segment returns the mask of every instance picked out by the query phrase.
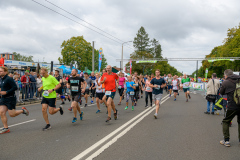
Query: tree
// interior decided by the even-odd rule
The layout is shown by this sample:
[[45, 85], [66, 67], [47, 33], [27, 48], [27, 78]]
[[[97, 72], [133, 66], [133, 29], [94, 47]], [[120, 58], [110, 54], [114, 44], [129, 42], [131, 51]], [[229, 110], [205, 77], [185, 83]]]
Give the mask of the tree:
[[136, 49], [136, 51], [142, 51], [142, 52], [146, 51], [150, 51], [150, 43], [148, 35], [146, 32], [144, 27], [142, 27], [137, 31], [139, 32], [135, 35], [138, 35], [134, 38], [133, 45]]
[[[206, 55], [206, 58], [223, 57], [240, 57], [240, 25], [237, 27], [235, 27], [228, 29], [227, 34], [227, 38], [225, 38], [222, 45], [213, 48], [213, 49], [209, 55]], [[199, 76], [204, 77], [205, 71], [207, 67], [209, 71], [208, 74], [208, 78], [210, 78], [212, 74], [213, 73], [215, 73], [219, 76], [217, 77], [222, 77], [224, 73], [224, 70], [229, 69], [231, 69], [235, 71], [239, 71], [240, 69], [240, 61], [236, 60], [234, 61], [230, 61], [224, 60], [212, 62], [210, 63], [206, 60], [204, 61], [202, 61], [202, 65], [198, 71], [199, 75]]]
[[13, 52], [14, 58], [14, 60], [20, 61], [33, 62], [35, 62], [33, 60], [33, 56], [28, 56], [22, 55], [19, 53]]
[[155, 38], [151, 41], [152, 45], [152, 50], [151, 48], [154, 58], [162, 58], [162, 51], [160, 43], [159, 45], [159, 40], [158, 42]]
[[[86, 41], [83, 36], [79, 36], [77, 37], [72, 37], [66, 41], [64, 40], [61, 46], [62, 49], [61, 54], [63, 56], [58, 58], [59, 62], [64, 64], [67, 65], [73, 64], [76, 62], [79, 70], [85, 70], [85, 66], [86, 67], [91, 70], [92, 70], [92, 48], [91, 43]], [[98, 65], [99, 51], [95, 49], [94, 52], [94, 60], [95, 66], [93, 70], [98, 70]], [[103, 53], [102, 58], [102, 62], [101, 69], [105, 68], [107, 64]]]

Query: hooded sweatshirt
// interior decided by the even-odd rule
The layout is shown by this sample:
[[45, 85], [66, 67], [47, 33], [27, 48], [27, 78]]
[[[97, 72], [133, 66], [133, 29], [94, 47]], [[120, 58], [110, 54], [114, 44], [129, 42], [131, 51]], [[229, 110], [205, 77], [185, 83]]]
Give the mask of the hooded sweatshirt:
[[240, 106], [237, 106], [234, 100], [234, 92], [236, 88], [236, 85], [237, 79], [240, 79], [240, 76], [236, 75], [232, 75], [228, 77], [227, 78], [222, 84], [222, 88], [221, 86], [220, 93], [221, 95], [225, 95], [226, 93], [228, 100], [228, 104], [227, 106], [228, 110], [240, 110]]

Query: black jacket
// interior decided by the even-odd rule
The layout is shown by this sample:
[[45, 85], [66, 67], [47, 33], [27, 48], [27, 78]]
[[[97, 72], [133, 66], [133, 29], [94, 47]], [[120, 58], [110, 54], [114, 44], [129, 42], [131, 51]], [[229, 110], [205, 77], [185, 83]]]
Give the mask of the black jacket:
[[1, 79], [1, 91], [6, 91], [7, 93], [6, 95], [2, 95], [2, 98], [14, 97], [15, 95], [15, 91], [17, 90], [17, 86], [13, 79], [14, 78], [12, 78], [7, 75], [6, 75], [2, 78]]
[[226, 93], [228, 102], [227, 106], [228, 110], [240, 110], [240, 106], [237, 106], [235, 102], [233, 96], [234, 98], [234, 92], [236, 88], [236, 83], [237, 79], [240, 79], [240, 76], [236, 75], [232, 75], [228, 77], [227, 78], [225, 81], [224, 80], [221, 87], [220, 92], [221, 95], [225, 95]]

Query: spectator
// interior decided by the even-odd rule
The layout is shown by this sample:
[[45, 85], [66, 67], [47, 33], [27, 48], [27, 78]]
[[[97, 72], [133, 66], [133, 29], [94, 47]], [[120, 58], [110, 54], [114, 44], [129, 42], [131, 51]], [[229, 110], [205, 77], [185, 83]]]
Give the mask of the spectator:
[[5, 64], [6, 55], [4, 58], [3, 56], [0, 60], [0, 66], [3, 66], [4, 68], [4, 62]]
[[29, 76], [31, 84], [30, 82], [30, 98], [33, 98], [34, 94], [36, 90], [36, 80], [34, 76], [34, 72], [31, 71]]
[[9, 73], [8, 76], [12, 78], [13, 78], [13, 74], [11, 73]]
[[20, 102], [20, 88], [17, 76], [14, 80], [17, 86], [17, 90], [15, 91], [17, 102]]
[[29, 87], [30, 79], [28, 75], [30, 74], [27, 72], [24, 73], [26, 74], [21, 77], [22, 89], [22, 100], [24, 100], [28, 99]]
[[210, 109], [211, 103], [212, 101], [212, 110], [211, 114], [214, 115], [214, 111], [215, 103], [217, 96], [218, 91], [220, 87], [220, 83], [218, 79], [217, 78], [217, 74], [215, 73], [212, 74], [212, 78], [207, 84], [207, 98], [206, 96], [207, 102], [207, 111], [203, 113], [208, 114], [210, 114]]
[[228, 69], [224, 71], [224, 74], [226, 79], [223, 82], [220, 90], [220, 94], [225, 95], [226, 93], [228, 102], [227, 106], [227, 110], [226, 115], [222, 122], [224, 140], [220, 141], [220, 144], [227, 146], [225, 147], [230, 147], [230, 141], [229, 126], [233, 118], [237, 115], [238, 121], [237, 119], [238, 125], [239, 143], [240, 145], [240, 106], [238, 106], [234, 100], [234, 93], [236, 89], [236, 84], [237, 82], [240, 78], [240, 76], [236, 75], [234, 75], [232, 70]]
[[39, 73], [37, 76], [37, 88], [36, 97], [39, 97], [37, 98], [42, 97], [42, 89], [39, 93], [38, 88], [42, 87], [42, 79]]
[[19, 78], [18, 75], [19, 74], [15, 71], [13, 74], [13, 79], [16, 80], [14, 79]]
[[28, 66], [25, 72], [28, 72], [29, 74], [30, 70], [30, 66], [29, 68]]

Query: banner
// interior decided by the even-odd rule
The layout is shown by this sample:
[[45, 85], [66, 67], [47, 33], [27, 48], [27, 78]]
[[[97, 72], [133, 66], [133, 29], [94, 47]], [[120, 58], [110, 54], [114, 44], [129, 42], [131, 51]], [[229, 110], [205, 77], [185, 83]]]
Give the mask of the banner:
[[191, 82], [190, 87], [191, 88], [199, 90], [205, 90], [205, 86], [204, 83], [195, 83]]
[[132, 73], [132, 60], [130, 60], [130, 76]]
[[212, 60], [208, 60], [208, 62], [220, 61], [223, 60], [234, 61], [234, 59], [214, 59]]
[[205, 75], [205, 79], [207, 79], [208, 72], [208, 68], [206, 68]]
[[102, 51], [103, 51], [101, 47], [99, 50], [99, 73], [101, 69], [102, 57]]
[[196, 82], [196, 72], [194, 75], [194, 82]]
[[158, 61], [150, 61], [145, 60], [141, 61], [136, 61], [136, 63], [156, 63]]

